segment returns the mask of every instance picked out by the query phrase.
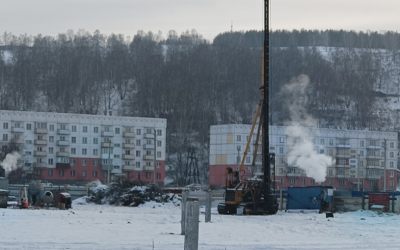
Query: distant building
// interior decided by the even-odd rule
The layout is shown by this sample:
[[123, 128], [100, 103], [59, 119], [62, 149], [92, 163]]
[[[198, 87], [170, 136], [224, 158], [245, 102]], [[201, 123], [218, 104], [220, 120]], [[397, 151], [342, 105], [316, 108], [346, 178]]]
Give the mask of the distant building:
[[[398, 162], [398, 132], [384, 132], [360, 130], [346, 130], [315, 128], [307, 128], [314, 144], [314, 149], [319, 153], [329, 155], [335, 160], [335, 164], [327, 168], [327, 178], [323, 185], [331, 185], [339, 189], [356, 190], [384, 190], [384, 179], [386, 175], [386, 190], [395, 190], [399, 184], [400, 174], [400, 168]], [[209, 182], [210, 186], [223, 186], [225, 178], [225, 168], [230, 167], [237, 169], [249, 135], [251, 126], [240, 124], [210, 126]], [[284, 126], [270, 126], [270, 152], [276, 153], [276, 187], [281, 188], [286, 188], [290, 186], [300, 186], [315, 185], [314, 180], [305, 176], [305, 172], [298, 167], [290, 166], [287, 162], [288, 144]], [[245, 175], [251, 175], [261, 164], [261, 144], [256, 159], [256, 167], [250, 167], [254, 157], [255, 139], [254, 135], [249, 152], [245, 160], [246, 171]]]
[[96, 180], [107, 181], [109, 174], [111, 178], [117, 176], [124, 177], [130, 180], [146, 183], [157, 183], [162, 184], [165, 177], [166, 120], [166, 119], [75, 114], [39, 112], [7, 111], [0, 111], [0, 146], [5, 146], [12, 143], [17, 145], [22, 156], [19, 163], [26, 173], [33, 175], [33, 177], [54, 182], [85, 182]]

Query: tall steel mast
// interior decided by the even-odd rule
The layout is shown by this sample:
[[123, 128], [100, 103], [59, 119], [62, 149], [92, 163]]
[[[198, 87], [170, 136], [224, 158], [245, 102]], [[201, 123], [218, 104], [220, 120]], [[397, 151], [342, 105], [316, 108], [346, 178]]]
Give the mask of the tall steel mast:
[[274, 214], [276, 202], [271, 190], [272, 189], [271, 176], [271, 171], [269, 147], [269, 0], [264, 0], [264, 38], [263, 73], [263, 85], [261, 89], [263, 92], [262, 112], [264, 112], [262, 118], [262, 136], [263, 151], [262, 158], [262, 164], [264, 172], [264, 202], [265, 202], [264, 206], [265, 210]]

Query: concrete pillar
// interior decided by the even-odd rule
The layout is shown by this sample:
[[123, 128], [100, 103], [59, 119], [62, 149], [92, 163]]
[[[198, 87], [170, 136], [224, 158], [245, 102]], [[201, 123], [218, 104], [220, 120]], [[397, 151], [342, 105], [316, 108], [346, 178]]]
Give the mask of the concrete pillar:
[[188, 190], [184, 190], [182, 193], [181, 210], [181, 235], [184, 235], [185, 233], [185, 223], [186, 209], [186, 205], [188, 194]]
[[210, 222], [211, 220], [211, 207], [212, 203], [211, 190], [208, 190], [206, 195], [206, 199], [205, 216], [205, 222]]
[[186, 216], [185, 218], [186, 222], [185, 229], [184, 250], [198, 250], [199, 228], [199, 202], [195, 199], [190, 199], [187, 201], [186, 208]]

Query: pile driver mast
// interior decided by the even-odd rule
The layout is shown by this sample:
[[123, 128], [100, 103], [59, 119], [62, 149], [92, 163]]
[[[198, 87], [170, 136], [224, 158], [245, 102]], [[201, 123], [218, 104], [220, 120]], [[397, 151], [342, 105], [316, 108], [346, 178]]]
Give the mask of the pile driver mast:
[[[273, 186], [271, 174], [271, 164], [275, 164], [274, 154], [269, 154], [269, 4], [268, 0], [264, 0], [264, 35], [262, 80], [262, 84], [260, 88], [261, 94], [261, 100], [258, 106], [251, 128], [244, 153], [239, 168], [239, 173], [228, 167], [227, 174], [225, 196], [225, 202], [218, 204], [218, 212], [222, 214], [233, 214], [241, 212], [248, 214], [275, 214], [277, 211], [277, 203], [276, 198], [273, 192]], [[258, 119], [262, 130], [262, 167], [263, 173], [261, 179], [256, 176], [247, 180], [242, 177], [245, 171], [244, 162], [251, 143], [254, 130], [256, 125]], [[258, 141], [260, 129], [259, 126], [255, 145], [258, 145]], [[240, 179], [236, 178], [240, 172]], [[257, 148], [256, 149], [254, 153], [256, 156]]]
[[262, 118], [262, 143], [263, 147], [262, 162], [262, 168], [264, 173], [263, 180], [264, 202], [264, 209], [271, 212], [276, 210], [276, 203], [275, 198], [272, 193], [271, 168], [270, 156], [269, 149], [269, 42], [270, 38], [269, 31], [269, 0], [264, 0], [264, 40], [263, 73], [263, 85], [261, 88], [263, 94], [262, 107], [261, 109], [263, 113]]

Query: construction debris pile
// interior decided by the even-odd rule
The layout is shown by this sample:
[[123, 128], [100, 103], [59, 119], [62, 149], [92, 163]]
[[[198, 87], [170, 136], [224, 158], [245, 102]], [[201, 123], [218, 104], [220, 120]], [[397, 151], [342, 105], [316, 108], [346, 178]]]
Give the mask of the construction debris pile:
[[105, 185], [98, 182], [91, 185], [89, 189], [87, 200], [88, 202], [92, 202], [98, 204], [107, 204], [119, 206], [127, 206], [136, 207], [147, 202], [153, 201], [159, 203], [171, 203], [178, 206], [180, 203], [181, 199], [177, 194], [163, 193], [159, 187], [153, 185], [143, 186], [134, 186], [127, 184], [116, 183], [112, 183], [109, 185]]

